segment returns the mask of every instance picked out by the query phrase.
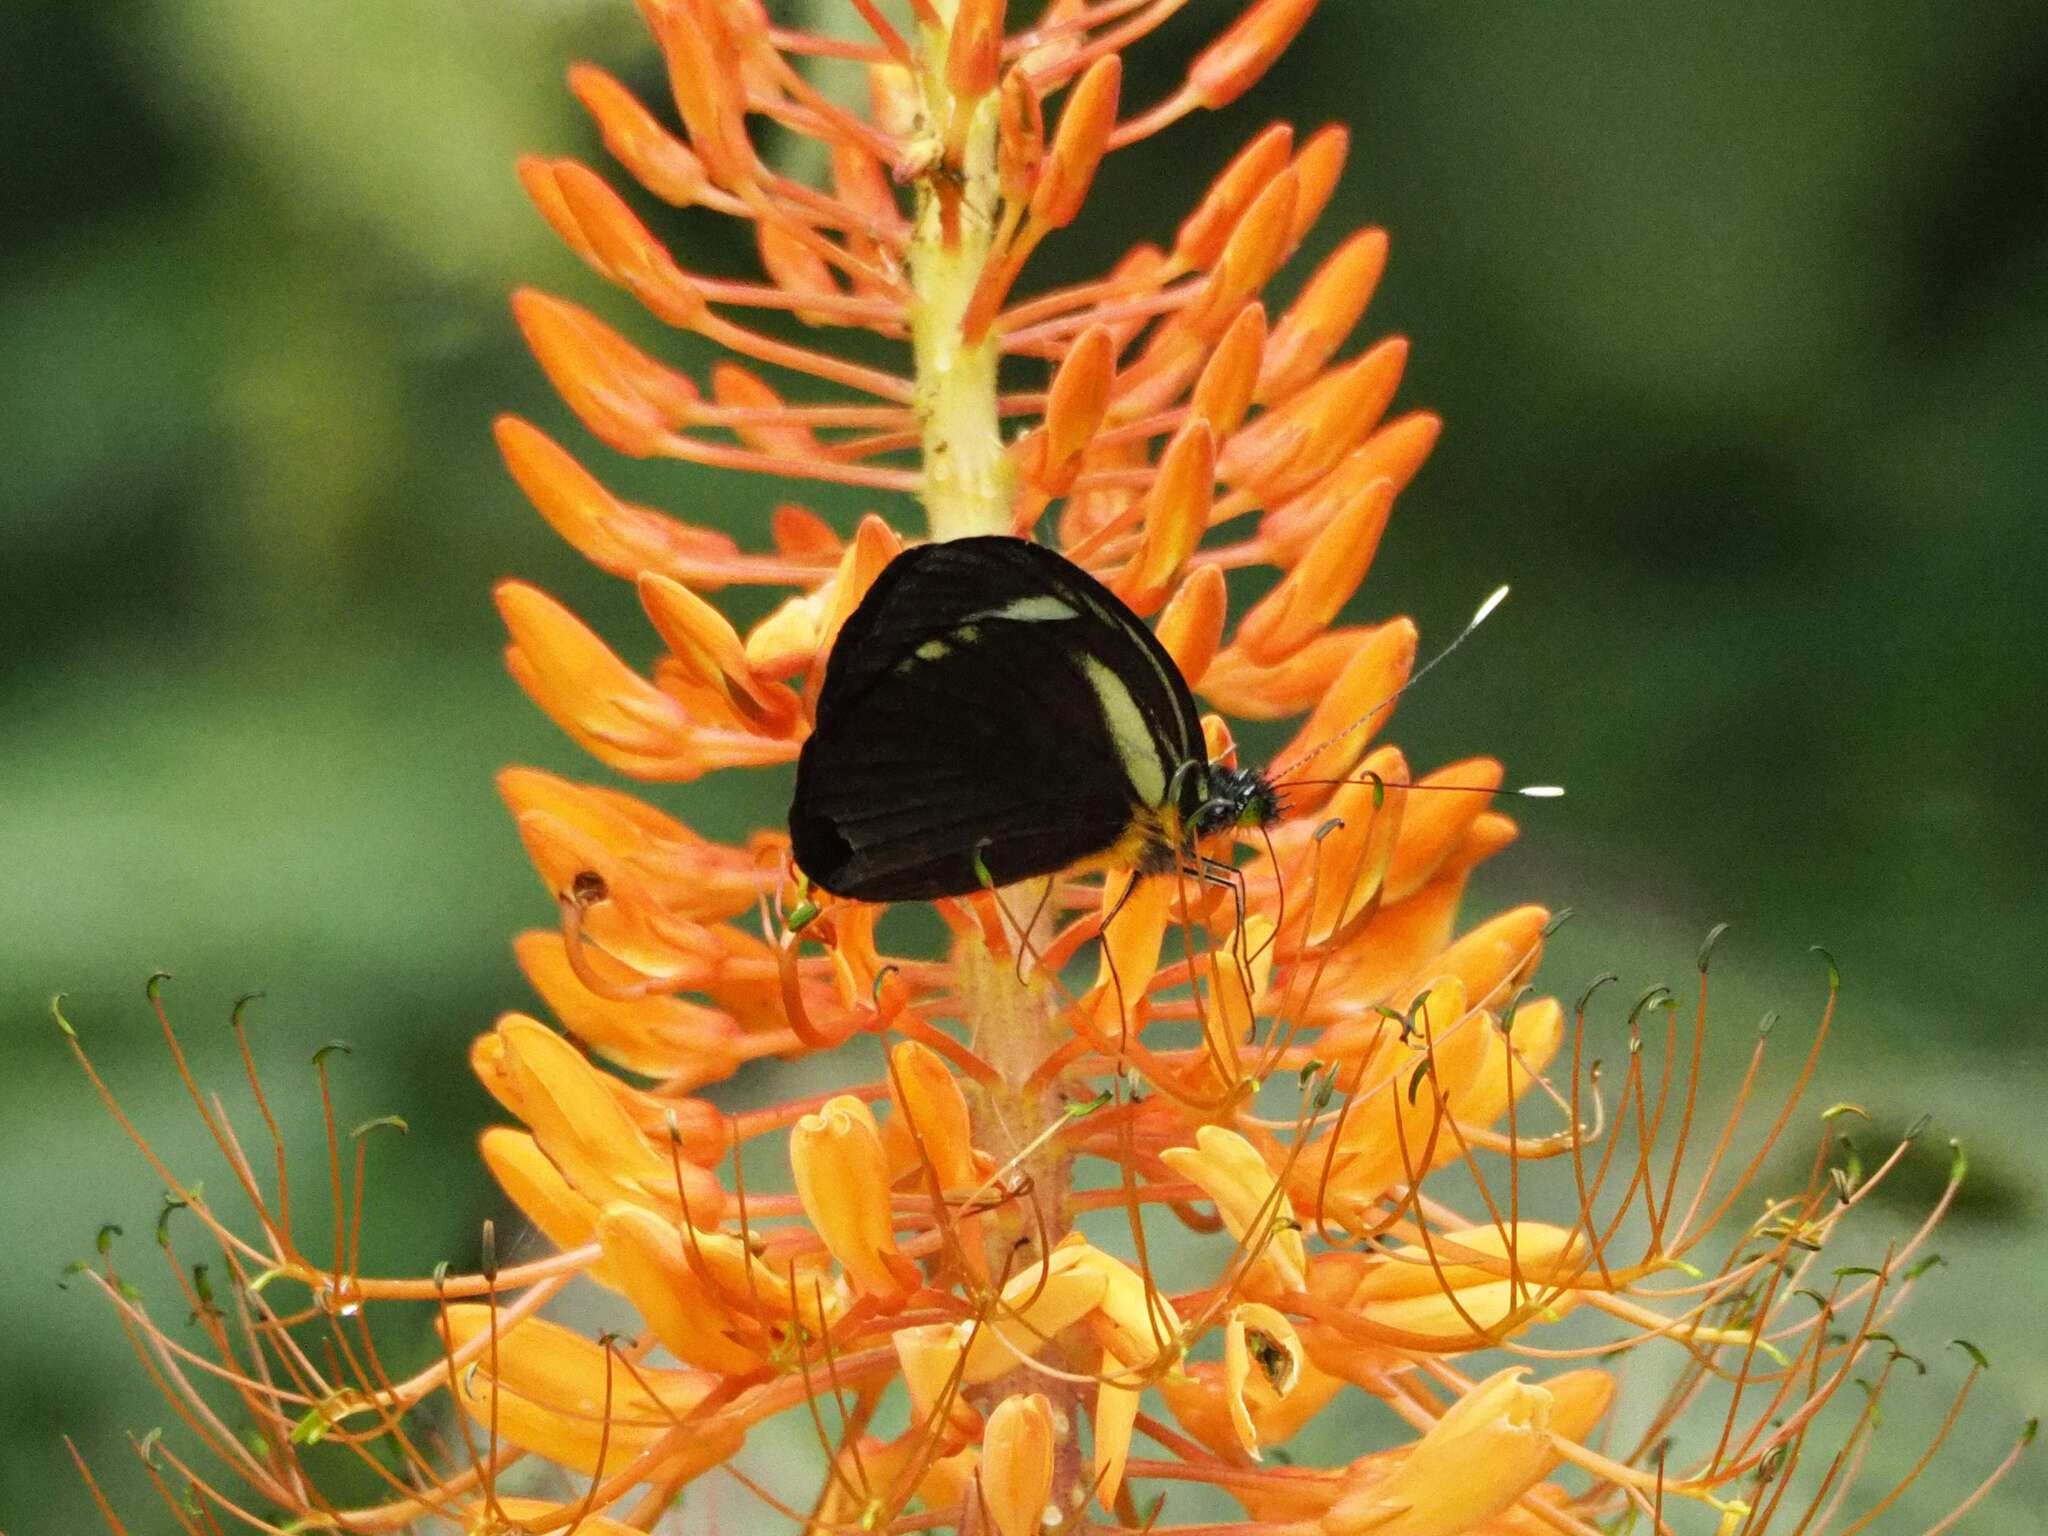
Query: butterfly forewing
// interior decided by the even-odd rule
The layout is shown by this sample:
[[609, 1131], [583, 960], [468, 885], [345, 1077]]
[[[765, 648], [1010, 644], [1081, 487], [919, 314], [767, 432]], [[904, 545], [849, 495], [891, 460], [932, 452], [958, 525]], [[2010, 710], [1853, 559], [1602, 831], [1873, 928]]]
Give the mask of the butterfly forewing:
[[1202, 763], [1200, 721], [1180, 672], [1152, 634], [1109, 592], [1063, 557], [1024, 540], [984, 536], [910, 548], [882, 572], [835, 642], [817, 704], [815, 727], [801, 754], [790, 823], [795, 861], [818, 885], [837, 894], [871, 900], [929, 899], [1046, 874], [1106, 852], [1175, 787], [1186, 798], [1200, 795], [1199, 774], [1175, 776], [1182, 763]]

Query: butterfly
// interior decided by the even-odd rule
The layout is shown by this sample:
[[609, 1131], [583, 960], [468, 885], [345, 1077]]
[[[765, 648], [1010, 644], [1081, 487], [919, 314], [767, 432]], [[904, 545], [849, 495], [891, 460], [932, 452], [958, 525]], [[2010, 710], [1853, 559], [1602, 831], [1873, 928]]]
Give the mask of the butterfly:
[[1207, 870], [1198, 844], [1227, 827], [1265, 827], [1281, 815], [1281, 797], [1267, 774], [1208, 760], [1199, 714], [1185, 678], [1150, 629], [1111, 591], [1057, 552], [1019, 537], [980, 536], [909, 547], [887, 565], [843, 626], [829, 655], [811, 733], [801, 750], [789, 822], [794, 861], [814, 885], [842, 897], [878, 902], [937, 899], [1084, 866], [1157, 874], [1183, 867]]

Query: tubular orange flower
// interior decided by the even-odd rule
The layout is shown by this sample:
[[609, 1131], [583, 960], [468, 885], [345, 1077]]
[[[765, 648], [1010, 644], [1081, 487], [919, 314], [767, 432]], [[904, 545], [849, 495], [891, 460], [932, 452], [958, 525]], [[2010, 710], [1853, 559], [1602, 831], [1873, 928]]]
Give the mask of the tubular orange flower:
[[[1201, 700], [1243, 720], [1302, 720], [1284, 760], [1314, 766], [1226, 887], [1169, 873], [1137, 884], [1075, 872], [936, 902], [951, 942], [943, 958], [900, 951], [876, 908], [808, 891], [777, 828], [722, 846], [629, 795], [514, 768], [499, 784], [560, 922], [518, 940], [518, 958], [562, 1029], [511, 1014], [473, 1048], [479, 1079], [515, 1121], [483, 1137], [485, 1162], [553, 1252], [525, 1264], [411, 1281], [361, 1276], [337, 1139], [333, 1253], [300, 1248], [281, 1161], [272, 1191], [196, 1083], [193, 1094], [263, 1228], [244, 1240], [195, 1194], [179, 1197], [223, 1250], [241, 1333], [196, 1278], [186, 1284], [211, 1360], [156, 1327], [108, 1264], [98, 1275], [191, 1425], [258, 1497], [304, 1530], [647, 1531], [701, 1478], [730, 1476], [771, 1516], [811, 1532], [1169, 1528], [1141, 1502], [1189, 1481], [1223, 1490], [1264, 1536], [1568, 1532], [1694, 1503], [1728, 1531], [1829, 1529], [1872, 1417], [1852, 1415], [1844, 1459], [1787, 1499], [1815, 1421], [1877, 1352], [1929, 1228], [1871, 1269], [1818, 1278], [1821, 1249], [1882, 1175], [1819, 1164], [1805, 1188], [1763, 1204], [1719, 1266], [1700, 1268], [1705, 1235], [1749, 1193], [1812, 1068], [1738, 1157], [1754, 1064], [1726, 1130], [1702, 1133], [1706, 984], [1690, 1031], [1655, 993], [1629, 1014], [1626, 1066], [1605, 1090], [1585, 1050], [1586, 1009], [1529, 994], [1551, 918], [1528, 906], [1456, 932], [1467, 877], [1517, 832], [1490, 804], [1503, 769], [1478, 758], [1420, 774], [1380, 734], [1417, 658], [1408, 620], [1341, 625], [1399, 497], [1437, 441], [1436, 417], [1393, 408], [1408, 344], [1387, 337], [1345, 354], [1389, 253], [1380, 230], [1343, 238], [1275, 322], [1263, 296], [1328, 205], [1348, 147], [1343, 130], [1259, 132], [1189, 211], [1169, 251], [1139, 246], [1099, 280], [1021, 292], [1033, 252], [1080, 216], [1104, 154], [1245, 93], [1311, 18], [1316, 0], [1256, 0], [1151, 104], [1130, 105], [1121, 58], [1181, 1], [1056, 0], [1012, 32], [1001, 0], [909, 0], [903, 29], [873, 0], [846, 0], [859, 35], [782, 24], [757, 0], [642, 0], [681, 131], [594, 67], [569, 77], [618, 165], [651, 196], [752, 223], [759, 279], [687, 272], [606, 177], [569, 159], [520, 164], [538, 212], [596, 273], [728, 355], [700, 385], [566, 301], [526, 291], [513, 309], [538, 361], [594, 436], [620, 452], [857, 486], [924, 511], [922, 530], [871, 513], [847, 536], [798, 505], [743, 540], [622, 501], [530, 424], [498, 423], [505, 462], [542, 515], [599, 567], [632, 583], [665, 651], [644, 677], [557, 602], [515, 581], [498, 591], [518, 684], [600, 762], [640, 780], [677, 781], [796, 757], [840, 627], [906, 539], [1004, 533], [1044, 539], [1148, 616]], [[886, 1073], [746, 1111], [700, 1096], [755, 1059], [813, 1057], [866, 1035], [886, 1042]], [[1265, 1456], [1354, 1388], [1378, 1448], [1323, 1469]], [[407, 1378], [386, 1371], [363, 1311], [405, 1302], [432, 1309], [447, 1358]], [[1664, 1402], [1610, 1416], [1616, 1377], [1564, 1362], [1653, 1347], [1681, 1361]], [[757, 1480], [732, 1462], [754, 1428], [801, 1414], [820, 1455]], [[383, 1501], [331, 1502], [299, 1458], [318, 1439], [352, 1452]], [[535, 1313], [587, 1283], [636, 1322], [602, 1338]], [[182, 1460], [163, 1485], [211, 1524], [252, 1515]], [[822, 147], [809, 180], [756, 148], [764, 123]], [[780, 596], [745, 632], [709, 596], [737, 584]], [[814, 58], [864, 67], [865, 100], [833, 95]], [[1228, 573], [1255, 569], [1267, 590], [1231, 624]], [[1712, 1381], [1724, 1398], [1702, 1431], [1677, 1421]], [[1637, 1445], [1587, 1444], [1609, 1417], [1643, 1433]], [[236, 1397], [259, 1451], [208, 1402]], [[869, 331], [858, 361], [816, 332]], [[1227, 1237], [1199, 1258], [1168, 1227]], [[1209, 716], [1211, 753], [1234, 755], [1229, 726]]]

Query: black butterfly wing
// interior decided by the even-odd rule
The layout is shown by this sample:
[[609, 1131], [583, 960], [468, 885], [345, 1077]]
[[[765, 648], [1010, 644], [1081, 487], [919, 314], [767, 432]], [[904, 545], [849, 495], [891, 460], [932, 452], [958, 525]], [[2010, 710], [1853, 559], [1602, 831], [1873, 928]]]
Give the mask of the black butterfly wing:
[[790, 824], [795, 862], [826, 891], [866, 900], [928, 899], [974, 891], [987, 878], [1000, 885], [1067, 867], [1112, 848], [1146, 808], [1160, 805], [1180, 763], [1203, 760], [1199, 722], [1184, 680], [1149, 630], [1108, 590], [1051, 550], [1013, 538], [983, 537], [909, 548], [885, 569], [836, 640], [818, 700], [815, 728], [800, 756]]

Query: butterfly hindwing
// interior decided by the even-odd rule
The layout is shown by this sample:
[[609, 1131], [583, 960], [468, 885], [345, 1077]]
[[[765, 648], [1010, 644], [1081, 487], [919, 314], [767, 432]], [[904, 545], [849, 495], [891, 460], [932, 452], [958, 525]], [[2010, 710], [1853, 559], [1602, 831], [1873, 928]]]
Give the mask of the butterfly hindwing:
[[924, 899], [973, 891], [987, 878], [998, 885], [1060, 869], [1111, 849], [1144, 810], [1161, 804], [1181, 762], [1202, 760], [1199, 721], [1185, 683], [1150, 631], [1101, 585], [1051, 550], [1013, 538], [984, 537], [913, 547], [890, 564], [840, 631], [818, 699], [814, 732], [802, 751], [790, 821], [795, 860], [819, 885], [835, 893], [870, 900]]

